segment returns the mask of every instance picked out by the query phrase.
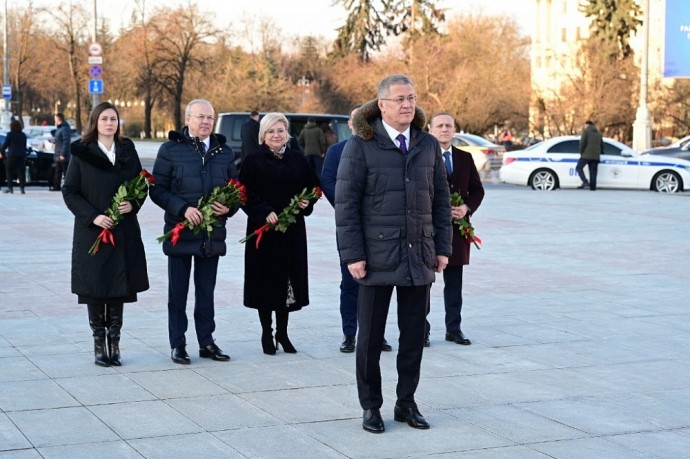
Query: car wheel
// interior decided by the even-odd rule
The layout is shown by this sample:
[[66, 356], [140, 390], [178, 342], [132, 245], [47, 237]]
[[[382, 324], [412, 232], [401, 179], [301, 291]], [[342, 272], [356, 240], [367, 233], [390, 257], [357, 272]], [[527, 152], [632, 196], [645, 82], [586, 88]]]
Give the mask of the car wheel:
[[665, 193], [674, 193], [679, 192], [682, 188], [682, 182], [680, 176], [676, 173], [672, 171], [661, 171], [653, 178], [652, 183], [652, 189], [655, 191]]
[[529, 183], [533, 190], [547, 191], [551, 191], [558, 188], [558, 180], [556, 175], [553, 171], [546, 169], [539, 169], [533, 173], [529, 180]]

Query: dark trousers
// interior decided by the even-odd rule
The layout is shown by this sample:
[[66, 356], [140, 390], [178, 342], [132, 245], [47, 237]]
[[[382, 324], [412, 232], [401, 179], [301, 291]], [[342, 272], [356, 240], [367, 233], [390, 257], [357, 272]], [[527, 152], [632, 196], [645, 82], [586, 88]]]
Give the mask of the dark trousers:
[[[597, 174], [598, 170], [599, 160], [592, 160], [580, 158], [576, 166], [576, 170], [580, 178], [585, 186], [589, 185], [591, 190], [596, 190]], [[584, 173], [584, 166], [587, 165], [589, 169], [590, 180], [588, 181]]]
[[[356, 369], [359, 400], [363, 409], [380, 408], [383, 402], [381, 385], [380, 356], [393, 286], [371, 286], [359, 285], [358, 314], [359, 329], [356, 348]], [[398, 325], [400, 334], [397, 361], [398, 382], [396, 392], [398, 406], [405, 408], [415, 406], [414, 395], [419, 382], [424, 340], [424, 320], [429, 298], [430, 285], [409, 287], [396, 286]]]
[[186, 307], [193, 258], [194, 261], [194, 276], [195, 296], [194, 319], [197, 338], [200, 348], [213, 343], [212, 335], [215, 329], [214, 312], [214, 294], [219, 257], [202, 258], [204, 257], [188, 256], [168, 256], [168, 263], [169, 292], [168, 311], [169, 337], [171, 348], [186, 346], [185, 334], [188, 326]]
[[359, 285], [353, 278], [349, 271], [347, 264], [341, 264], [340, 302], [340, 311], [342, 323], [342, 329], [345, 336], [355, 336], [357, 332], [357, 302], [359, 289]]
[[61, 190], [63, 176], [67, 169], [69, 162], [68, 160], [59, 160], [54, 163], [55, 167], [53, 179], [53, 189], [57, 190]]
[[8, 188], [12, 188], [14, 179], [18, 179], [20, 187], [23, 189], [25, 185], [25, 157], [21, 156], [6, 156], [5, 160], [6, 178], [6, 183]]
[[[463, 299], [462, 296], [463, 272], [463, 265], [459, 266], [449, 266], [445, 268], [443, 272], [444, 284], [444, 291], [443, 289], [445, 312], [445, 320], [446, 332], [456, 332], [461, 330], [461, 315]], [[430, 333], [430, 324], [427, 318], [426, 323], [426, 333]]]

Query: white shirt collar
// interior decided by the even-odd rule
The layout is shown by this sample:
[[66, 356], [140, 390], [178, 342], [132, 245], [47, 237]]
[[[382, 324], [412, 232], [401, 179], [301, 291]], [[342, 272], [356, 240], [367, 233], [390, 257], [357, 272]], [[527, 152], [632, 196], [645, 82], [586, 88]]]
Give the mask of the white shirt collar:
[[394, 128], [389, 125], [382, 119], [382, 123], [387, 133], [397, 148], [400, 146], [400, 142], [395, 138], [400, 134], [404, 134], [406, 141], [406, 145], [409, 151], [410, 139], [410, 127], [408, 126], [405, 131], [401, 132], [398, 131]]
[[114, 140], [111, 146], [111, 150], [108, 150], [106, 146], [99, 140], [97, 142], [99, 147], [108, 158], [113, 165], [115, 164], [115, 143]]

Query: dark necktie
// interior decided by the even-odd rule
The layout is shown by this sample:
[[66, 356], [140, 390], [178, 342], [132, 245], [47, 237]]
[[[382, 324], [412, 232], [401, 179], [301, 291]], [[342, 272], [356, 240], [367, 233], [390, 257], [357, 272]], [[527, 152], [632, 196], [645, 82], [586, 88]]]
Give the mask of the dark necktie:
[[200, 144], [200, 151], [202, 155], [206, 153], [206, 146], [205, 142], [201, 141]]
[[405, 136], [403, 134], [399, 134], [396, 138], [400, 143], [399, 149], [403, 155], [407, 155], [408, 153], [408, 149], [407, 149]]
[[450, 151], [445, 151], [443, 154], [445, 166], [446, 168], [448, 177], [450, 177], [452, 173], [453, 169], [451, 161]]

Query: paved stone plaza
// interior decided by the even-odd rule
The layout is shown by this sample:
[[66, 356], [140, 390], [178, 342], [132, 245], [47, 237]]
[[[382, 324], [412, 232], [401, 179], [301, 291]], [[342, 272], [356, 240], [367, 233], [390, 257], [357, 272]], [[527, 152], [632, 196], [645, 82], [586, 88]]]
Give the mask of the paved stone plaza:
[[0, 382], [0, 458], [195, 458], [685, 458], [690, 450], [690, 270], [690, 194], [666, 195], [645, 191], [567, 190], [541, 193], [521, 187], [488, 184], [485, 202], [472, 221], [485, 247], [472, 253], [472, 265], [466, 269], [463, 330], [475, 344], [465, 347], [444, 341], [442, 293], [440, 283], [432, 287], [432, 346], [425, 350], [417, 402], [433, 428], [422, 432], [393, 421], [395, 390], [396, 313], [392, 307], [386, 335], [395, 352], [382, 354], [385, 434], [375, 435], [362, 431], [354, 374], [354, 355], [338, 352], [341, 335], [338, 301], [339, 270], [335, 251], [333, 210], [324, 199], [308, 219], [311, 305], [291, 317], [290, 336], [299, 354], [267, 356], [262, 353], [257, 312], [242, 307], [243, 249], [244, 214], [240, 212], [228, 225], [229, 254], [221, 260], [217, 293], [217, 344], [233, 358], [229, 363], [199, 360], [193, 329], [187, 334], [192, 366], [174, 365], [168, 356], [166, 305], [167, 291], [166, 259], [155, 239], [162, 231], [162, 210], [148, 201], [139, 215], [147, 251], [151, 289], [126, 308], [122, 342], [123, 367], [103, 368], [93, 365], [92, 340], [85, 310], [69, 289], [72, 218], [58, 193], [30, 187], [25, 195], [0, 195]]

